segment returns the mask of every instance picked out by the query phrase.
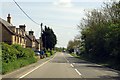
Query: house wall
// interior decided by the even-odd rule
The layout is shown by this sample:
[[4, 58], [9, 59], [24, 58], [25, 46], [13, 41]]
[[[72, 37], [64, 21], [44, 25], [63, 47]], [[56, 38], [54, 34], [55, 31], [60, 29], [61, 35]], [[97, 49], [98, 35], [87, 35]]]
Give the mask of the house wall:
[[40, 51], [40, 44], [36, 42], [35, 43], [35, 49], [39, 51]]
[[21, 46], [24, 48], [26, 47], [26, 42], [25, 38], [22, 38]]
[[[18, 35], [14, 35], [7, 29], [6, 28], [2, 23], [2, 27], [0, 24], [0, 31], [1, 29], [0, 33], [2, 34], [0, 34], [2, 38], [0, 38], [2, 43], [3, 42], [4, 42], [11, 45], [12, 44], [18, 44], [22, 46], [24, 49], [26, 46], [26, 39], [24, 34], [22, 37], [22, 31], [17, 33]], [[24, 33], [24, 32], [23, 31], [23, 33]], [[18, 33], [19, 33], [20, 34], [18, 34]]]
[[32, 47], [35, 48], [35, 41], [32, 41]]
[[12, 44], [16, 44], [16, 40], [15, 39], [16, 36], [14, 35], [12, 35]]
[[11, 45], [12, 44], [18, 44], [22, 46], [24, 49], [26, 46], [26, 36], [25, 27], [27, 26], [23, 25], [19, 26], [19, 28], [16, 28], [16, 26], [11, 26], [11, 19], [10, 14], [8, 14], [7, 21], [3, 20], [3, 22], [0, 21], [0, 42], [4, 42]]
[[32, 44], [31, 40], [27, 37], [26, 38], [27, 42], [26, 40], [26, 47], [28, 48], [32, 48]]

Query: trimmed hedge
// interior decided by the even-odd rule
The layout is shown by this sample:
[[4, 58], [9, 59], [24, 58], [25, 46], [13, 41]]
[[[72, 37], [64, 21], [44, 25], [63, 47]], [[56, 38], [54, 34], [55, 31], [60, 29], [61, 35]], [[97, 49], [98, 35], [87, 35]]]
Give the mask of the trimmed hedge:
[[54, 51], [52, 50], [48, 50], [46, 51], [47, 57], [49, 57], [54, 54]]
[[34, 51], [28, 48], [23, 48], [19, 45], [18, 44], [10, 45], [9, 45], [5, 43], [1, 43], [2, 47], [2, 74], [4, 74], [10, 72], [14, 70], [22, 67], [28, 65], [37, 61], [36, 57], [35, 56]]

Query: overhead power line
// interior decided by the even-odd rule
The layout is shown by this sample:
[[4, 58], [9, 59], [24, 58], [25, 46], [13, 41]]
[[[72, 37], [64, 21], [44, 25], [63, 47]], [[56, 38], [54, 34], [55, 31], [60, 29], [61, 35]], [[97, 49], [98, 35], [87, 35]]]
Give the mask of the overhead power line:
[[13, 0], [14, 2], [23, 13], [33, 22], [38, 25], [41, 25], [38, 23], [29, 16], [20, 6], [15, 0]]

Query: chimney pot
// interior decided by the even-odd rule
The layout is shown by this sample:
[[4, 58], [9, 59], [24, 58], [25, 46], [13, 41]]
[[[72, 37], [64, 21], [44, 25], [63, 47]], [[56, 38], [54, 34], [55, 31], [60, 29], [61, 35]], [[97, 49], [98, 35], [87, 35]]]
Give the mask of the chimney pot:
[[34, 31], [29, 31], [29, 35], [33, 35], [34, 33]]
[[26, 25], [25, 27], [25, 23], [24, 25], [19, 25], [19, 28], [25, 31]]
[[11, 23], [11, 19], [10, 14], [8, 14], [7, 21], [9, 23]]

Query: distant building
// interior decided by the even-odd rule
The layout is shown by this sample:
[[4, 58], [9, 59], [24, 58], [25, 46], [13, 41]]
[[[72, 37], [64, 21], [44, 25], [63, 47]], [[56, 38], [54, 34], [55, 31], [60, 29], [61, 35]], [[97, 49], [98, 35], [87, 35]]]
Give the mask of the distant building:
[[26, 35], [27, 43], [26, 41], [26, 46], [27, 48], [31, 48], [35, 51], [36, 50], [40, 50], [40, 42], [36, 39], [34, 35], [34, 31], [29, 31], [29, 35]]
[[23, 25], [20, 25], [19, 28], [16, 28], [16, 26], [13, 26], [11, 23], [11, 18], [10, 14], [8, 14], [7, 21], [4, 20], [0, 18], [0, 35], [1, 33], [0, 38], [1, 38], [0, 42], [4, 42], [11, 45], [12, 44], [19, 44], [23, 47], [25, 48], [26, 46], [26, 37], [25, 33], [26, 35], [25, 31], [25, 27], [27, 26]]
[[19, 25], [19, 28], [16, 28], [16, 26], [13, 26], [11, 23], [11, 18], [10, 14], [8, 14], [7, 21], [3, 20], [5, 19], [0, 18], [0, 42], [4, 42], [10, 45], [13, 44], [18, 44], [22, 46], [24, 48], [30, 48], [34, 50], [40, 50], [40, 39], [36, 39], [34, 35], [34, 31], [29, 31], [29, 33], [27, 36], [26, 29], [25, 30], [26, 26], [24, 25]]
[[35, 46], [36, 44], [35, 49], [38, 51], [40, 51], [40, 39], [35, 39]]

